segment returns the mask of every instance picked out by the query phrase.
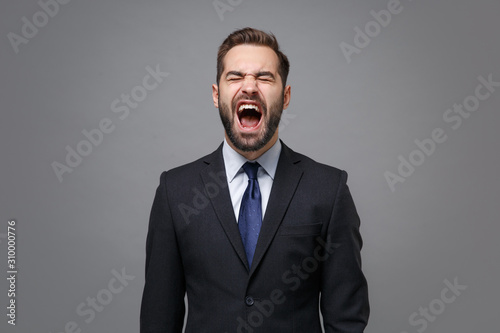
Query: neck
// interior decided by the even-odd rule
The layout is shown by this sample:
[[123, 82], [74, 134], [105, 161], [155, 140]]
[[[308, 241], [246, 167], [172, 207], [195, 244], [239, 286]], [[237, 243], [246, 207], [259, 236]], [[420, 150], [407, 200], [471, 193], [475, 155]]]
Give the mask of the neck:
[[225, 135], [226, 141], [229, 145], [231, 147], [237, 152], [248, 160], [252, 161], [255, 160], [261, 156], [273, 146], [276, 142], [278, 138], [278, 131], [277, 129], [275, 133], [273, 136], [265, 146], [260, 149], [256, 151], [243, 151], [234, 146], [230, 139], [228, 137], [226, 133]]

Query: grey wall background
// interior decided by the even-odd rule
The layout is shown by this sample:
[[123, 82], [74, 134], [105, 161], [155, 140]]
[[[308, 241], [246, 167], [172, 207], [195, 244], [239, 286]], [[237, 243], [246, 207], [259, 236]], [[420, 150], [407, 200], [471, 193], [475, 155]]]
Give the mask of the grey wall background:
[[[387, 10], [389, 1], [278, 1], [220, 0], [226, 10], [219, 16], [212, 1], [75, 1], [50, 7], [51, 16], [39, 13], [43, 8], [35, 1], [2, 1], [0, 50], [1, 104], [0, 140], [1, 158], [0, 276], [7, 276], [7, 220], [17, 220], [17, 326], [7, 324], [7, 279], [0, 279], [1, 332], [61, 332], [70, 331], [92, 332], [138, 332], [140, 300], [144, 281], [145, 240], [149, 213], [160, 172], [193, 160], [214, 150], [222, 140], [223, 130], [211, 99], [211, 85], [215, 80], [215, 61], [217, 46], [234, 29], [249, 26], [274, 32], [291, 62], [292, 101], [281, 127], [281, 138], [295, 150], [350, 172], [349, 183], [362, 220], [364, 270], [369, 280], [372, 316], [366, 332], [497, 332], [500, 266], [498, 256], [499, 153], [500, 87], [480, 88], [480, 94], [490, 94], [475, 107], [473, 95], [481, 77], [500, 83], [499, 2], [494, 0], [462, 1], [401, 0], [397, 13], [378, 31], [371, 11]], [[106, 117], [113, 129], [77, 166], [59, 180], [51, 165], [55, 161], [66, 165], [66, 145], [74, 149], [86, 138], [82, 131], [96, 129]], [[123, 94], [139, 93], [148, 67], [170, 73], [129, 114], [112, 112], [112, 102]], [[413, 173], [391, 189], [384, 175], [387, 171], [398, 174], [399, 156], [419, 162]], [[418, 153], [415, 141], [428, 139], [435, 128], [441, 128], [447, 137], [429, 156]], [[468, 113], [457, 129], [443, 119], [448, 109], [467, 100], [476, 111]], [[351, 55], [350, 63], [341, 50], [341, 42], [355, 46], [356, 26], [364, 31], [368, 22], [370, 43]], [[114, 270], [130, 276], [121, 291], [107, 292]], [[87, 299], [99, 297], [107, 305], [92, 311]], [[448, 293], [446, 281], [468, 287]], [[40, 25], [36, 34], [28, 29], [26, 21]], [[13, 47], [12, 32], [25, 41]], [[429, 308], [427, 317], [418, 312]]]

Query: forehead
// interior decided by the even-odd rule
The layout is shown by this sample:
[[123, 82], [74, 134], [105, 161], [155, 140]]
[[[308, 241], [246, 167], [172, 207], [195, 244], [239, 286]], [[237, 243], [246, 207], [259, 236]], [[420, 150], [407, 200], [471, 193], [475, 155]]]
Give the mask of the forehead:
[[229, 50], [224, 59], [224, 72], [232, 71], [251, 72], [264, 71], [277, 72], [279, 60], [275, 52], [270, 47], [257, 45], [242, 44], [234, 47]]

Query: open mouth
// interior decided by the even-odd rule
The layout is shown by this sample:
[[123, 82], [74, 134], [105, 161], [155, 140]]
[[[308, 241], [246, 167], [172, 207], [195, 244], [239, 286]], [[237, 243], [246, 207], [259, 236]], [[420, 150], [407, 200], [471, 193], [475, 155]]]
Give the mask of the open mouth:
[[240, 127], [244, 130], [251, 130], [255, 129], [260, 125], [262, 117], [262, 113], [258, 105], [255, 102], [243, 101], [238, 104], [237, 115], [239, 122]]

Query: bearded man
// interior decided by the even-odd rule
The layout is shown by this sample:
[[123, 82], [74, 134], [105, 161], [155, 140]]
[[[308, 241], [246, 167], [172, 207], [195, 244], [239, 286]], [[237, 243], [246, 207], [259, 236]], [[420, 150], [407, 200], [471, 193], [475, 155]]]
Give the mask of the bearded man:
[[[151, 212], [146, 247], [146, 278], [141, 309], [141, 333], [196, 333], [251, 332], [278, 333], [363, 332], [368, 320], [369, 310], [367, 283], [361, 269], [362, 240], [359, 231], [359, 218], [348, 187], [346, 172], [317, 162], [288, 148], [278, 137], [278, 127], [282, 112], [290, 104], [291, 88], [286, 83], [290, 62], [281, 51], [274, 35], [250, 28], [244, 28], [229, 35], [219, 47], [217, 59], [217, 83], [212, 86], [213, 103], [218, 110], [225, 130], [224, 142], [214, 152], [194, 162], [162, 173]], [[187, 319], [184, 299], [187, 294]]]

